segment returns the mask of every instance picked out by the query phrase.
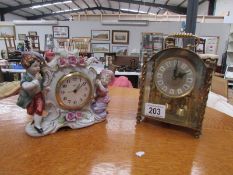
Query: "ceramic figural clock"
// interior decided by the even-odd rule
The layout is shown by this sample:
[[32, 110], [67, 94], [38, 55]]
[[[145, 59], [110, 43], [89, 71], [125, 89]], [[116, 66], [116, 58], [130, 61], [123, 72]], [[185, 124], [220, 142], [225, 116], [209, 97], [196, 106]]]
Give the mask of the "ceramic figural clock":
[[[39, 132], [34, 129], [33, 123], [29, 123], [26, 127], [26, 131], [29, 135], [34, 136], [42, 136], [56, 132], [59, 128], [66, 127], [66, 126], [75, 129], [89, 126], [94, 124], [105, 120], [107, 114], [106, 110], [107, 104], [109, 101], [106, 90], [101, 82], [102, 77], [97, 78], [97, 73], [94, 69], [89, 66], [91, 60], [85, 60], [81, 57], [78, 56], [78, 53], [72, 53], [65, 51], [56, 54], [56, 56], [51, 63], [43, 67], [42, 72], [44, 78], [44, 82], [43, 84], [44, 88], [48, 88], [49, 90], [45, 97], [47, 116], [43, 118], [41, 125], [43, 132]], [[96, 91], [100, 85], [105, 92], [105, 96], [98, 97], [96, 94]]]
[[[190, 50], [182, 48], [173, 48], [175, 47], [163, 50], [154, 55], [150, 59], [146, 58], [143, 60], [149, 60], [144, 62], [142, 71], [141, 86], [137, 120], [139, 122], [146, 117], [154, 119], [163, 122], [181, 126], [193, 129], [195, 132], [195, 136], [198, 137], [201, 133], [202, 122], [204, 114], [213, 71], [217, 61], [216, 57], [209, 55], [200, 56]], [[187, 37], [186, 33], [177, 36], [180, 37]]]

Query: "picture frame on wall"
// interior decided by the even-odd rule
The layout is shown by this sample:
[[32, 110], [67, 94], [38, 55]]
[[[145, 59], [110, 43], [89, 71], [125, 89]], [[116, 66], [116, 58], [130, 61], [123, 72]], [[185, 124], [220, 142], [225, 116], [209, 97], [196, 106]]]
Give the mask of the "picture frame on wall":
[[79, 50], [79, 52], [84, 52], [82, 53], [89, 52], [90, 52], [90, 44], [91, 38], [89, 37], [74, 37], [70, 40], [72, 41], [73, 48]]
[[8, 36], [12, 36], [16, 37], [15, 26], [13, 25], [0, 25], [0, 39], [4, 39], [4, 37]]
[[117, 54], [115, 55], [128, 55], [128, 46], [113, 45], [112, 48], [112, 52], [115, 53]]
[[219, 37], [220, 36], [205, 36], [201, 37], [201, 38], [205, 39], [205, 53], [208, 54], [217, 54], [218, 49]]
[[119, 30], [112, 30], [112, 44], [129, 44], [129, 31]]
[[105, 41], [109, 41], [110, 39], [110, 30], [91, 30], [91, 38], [92, 40]]
[[106, 53], [110, 51], [110, 44], [108, 43], [92, 43], [91, 45], [91, 49], [93, 53]]
[[104, 53], [104, 58], [105, 64], [108, 68], [109, 65], [114, 63], [116, 59], [116, 53], [112, 53], [108, 52], [110, 53]]
[[28, 34], [30, 36], [37, 36], [37, 32], [35, 31], [29, 31]]
[[45, 34], [45, 38], [44, 51], [53, 50], [54, 48], [54, 44], [53, 35], [51, 34]]
[[26, 40], [26, 34], [18, 34], [18, 40]]
[[53, 37], [56, 39], [61, 39], [61, 38], [65, 39], [69, 38], [69, 26], [53, 26]]

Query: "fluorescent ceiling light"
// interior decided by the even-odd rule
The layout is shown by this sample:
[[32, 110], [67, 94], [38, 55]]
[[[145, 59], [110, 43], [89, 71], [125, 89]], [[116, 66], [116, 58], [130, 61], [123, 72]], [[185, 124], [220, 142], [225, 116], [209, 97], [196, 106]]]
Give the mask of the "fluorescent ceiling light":
[[71, 3], [73, 1], [65, 1], [63, 2], [59, 2], [53, 3], [54, 5], [67, 3]]
[[34, 8], [39, 8], [48, 6], [61, 4], [70, 3], [73, 1], [63, 1], [63, 2], [49, 3], [40, 5], [36, 5], [29, 8], [36, 9]]
[[76, 10], [80, 10], [78, 9], [65, 9], [67, 10], [63, 10], [52, 12], [53, 13], [58, 13], [67, 12], [71, 12]]
[[126, 11], [127, 11], [139, 13], [146, 14], [148, 12], [143, 11], [139, 11], [141, 10], [137, 11], [139, 10], [127, 9], [122, 8], [119, 10]]

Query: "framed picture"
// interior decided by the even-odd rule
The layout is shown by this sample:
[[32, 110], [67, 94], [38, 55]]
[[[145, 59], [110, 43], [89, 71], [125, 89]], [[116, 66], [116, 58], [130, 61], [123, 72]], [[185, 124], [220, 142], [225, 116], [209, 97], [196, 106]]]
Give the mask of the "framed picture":
[[37, 32], [35, 31], [29, 31], [28, 34], [30, 36], [37, 36]]
[[90, 52], [90, 39], [91, 41], [90, 37], [74, 37], [70, 40], [72, 41], [73, 48], [79, 50], [79, 52], [84, 52], [82, 53], [89, 52]]
[[26, 34], [18, 34], [18, 40], [26, 40]]
[[53, 50], [54, 46], [54, 44], [53, 35], [51, 34], [45, 34], [45, 38], [44, 51], [51, 50]]
[[53, 26], [53, 37], [56, 38], [69, 38], [69, 26]]
[[93, 43], [91, 44], [92, 52], [95, 53], [105, 53], [110, 51], [110, 47], [109, 43]]
[[128, 55], [128, 46], [119, 46], [116, 45], [112, 46], [112, 52], [116, 53], [116, 55]]
[[208, 54], [217, 54], [218, 48], [219, 37], [217, 36], [205, 36], [200, 38], [205, 39], [205, 53]]
[[13, 25], [0, 25], [0, 39], [4, 39], [5, 36], [15, 36], [13, 37], [17, 36], [15, 34], [15, 26]]
[[128, 44], [129, 42], [129, 31], [116, 30], [112, 30], [112, 44]]
[[110, 39], [110, 31], [108, 30], [91, 30], [91, 39], [94, 40], [105, 41], [109, 41]]
[[116, 57], [116, 53], [104, 53], [104, 54], [105, 61], [108, 67], [109, 62], [111, 65], [114, 61], [115, 62]]

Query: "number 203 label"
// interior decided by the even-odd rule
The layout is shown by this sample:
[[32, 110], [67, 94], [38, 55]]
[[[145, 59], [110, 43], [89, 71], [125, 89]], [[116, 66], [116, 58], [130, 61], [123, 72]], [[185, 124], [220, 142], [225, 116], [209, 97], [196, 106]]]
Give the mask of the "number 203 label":
[[165, 118], [165, 111], [166, 107], [165, 105], [155, 104], [149, 103], [145, 103], [145, 115], [153, 117], [161, 118]]

